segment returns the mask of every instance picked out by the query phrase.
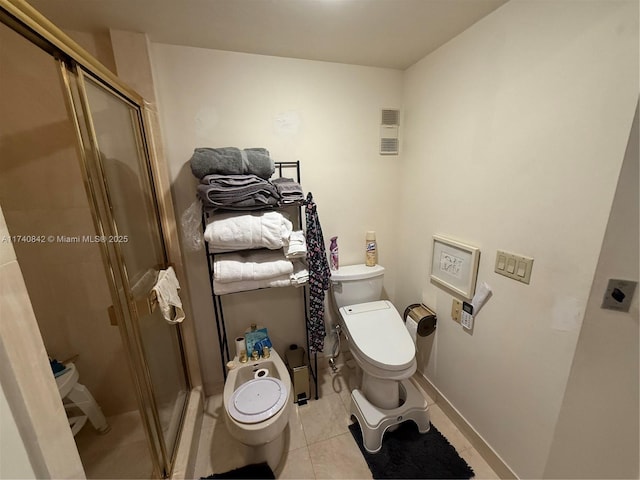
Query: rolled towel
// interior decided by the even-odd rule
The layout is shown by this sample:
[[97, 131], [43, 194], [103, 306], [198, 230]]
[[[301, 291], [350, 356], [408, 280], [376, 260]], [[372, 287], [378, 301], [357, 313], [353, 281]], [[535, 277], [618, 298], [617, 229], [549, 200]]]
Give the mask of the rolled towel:
[[247, 251], [243, 252], [222, 254], [216, 257], [214, 264], [214, 280], [220, 283], [229, 283], [233, 282], [266, 280], [272, 278], [293, 273], [293, 267], [292, 262], [286, 259], [281, 250], [261, 250], [259, 251]]
[[274, 161], [270, 158], [268, 150], [261, 148], [250, 148], [241, 150], [235, 147], [213, 148], [196, 148], [190, 160], [190, 164], [193, 175], [200, 179], [210, 174], [238, 175], [253, 174], [266, 180], [272, 176], [275, 170], [275, 166]]
[[285, 242], [284, 247], [285, 257], [289, 259], [296, 258], [306, 258], [307, 250], [305, 235], [303, 231], [293, 231]]

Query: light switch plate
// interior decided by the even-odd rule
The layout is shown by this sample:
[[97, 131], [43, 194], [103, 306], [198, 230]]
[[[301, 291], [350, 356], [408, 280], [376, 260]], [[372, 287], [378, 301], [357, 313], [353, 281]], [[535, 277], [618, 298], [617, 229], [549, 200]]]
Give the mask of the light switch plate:
[[604, 296], [601, 308], [614, 310], [628, 313], [638, 282], [618, 279], [609, 279], [608, 285]]
[[452, 306], [451, 315], [452, 319], [456, 321], [456, 322], [460, 322], [461, 320], [462, 302], [455, 298], [452, 301]]
[[531, 274], [533, 262], [533, 258], [504, 251], [497, 250], [494, 272], [526, 284], [530, 283]]

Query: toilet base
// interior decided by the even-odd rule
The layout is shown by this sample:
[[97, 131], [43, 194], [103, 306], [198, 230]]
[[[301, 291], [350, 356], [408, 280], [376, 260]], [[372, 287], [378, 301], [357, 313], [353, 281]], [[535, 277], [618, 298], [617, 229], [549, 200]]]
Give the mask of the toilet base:
[[[225, 384], [223, 394], [224, 420], [230, 434], [239, 444], [239, 453], [245, 465], [256, 463], [267, 462], [274, 472], [284, 457], [286, 444], [285, 439], [287, 434], [290, 411], [293, 407], [293, 390], [287, 368], [275, 349], [271, 349], [270, 357], [242, 364], [238, 362], [234, 368], [230, 369]], [[244, 423], [237, 420], [231, 415], [229, 406], [233, 403], [234, 392], [245, 383], [255, 380], [256, 372], [263, 368], [269, 369], [270, 376], [283, 382], [287, 390], [287, 399], [283, 406], [268, 419], [252, 423]]]
[[407, 420], [413, 420], [417, 425], [420, 433], [427, 433], [430, 428], [430, 418], [427, 402], [417, 389], [409, 380], [399, 381], [406, 394], [405, 401], [401, 406], [391, 409], [382, 409], [375, 406], [368, 401], [360, 390], [354, 390], [351, 395], [351, 401], [350, 414], [355, 416], [361, 429], [365, 450], [370, 453], [376, 453], [382, 448], [382, 439], [385, 432], [392, 427]]
[[[94, 398], [86, 387], [80, 383], [76, 383], [71, 389], [65, 398], [74, 406], [78, 408], [83, 412], [83, 416], [87, 417], [97, 432], [101, 434], [107, 433], [110, 429], [105, 417]], [[86, 421], [86, 417], [85, 420], [76, 424], [76, 431], [72, 430], [75, 435], [82, 427]]]
[[105, 417], [101, 409], [88, 389], [83, 385], [78, 382], [79, 378], [79, 374], [74, 364], [70, 362], [65, 365], [66, 369], [55, 379], [57, 387], [64, 404], [66, 410], [73, 410], [75, 407], [81, 410], [82, 415], [69, 417], [68, 420], [74, 436], [78, 433], [88, 419], [99, 434], [107, 433], [110, 429]]
[[239, 442], [239, 451], [245, 465], [266, 462], [274, 473], [284, 458], [285, 450], [285, 435], [281, 434], [270, 442], [260, 445], [248, 445]]

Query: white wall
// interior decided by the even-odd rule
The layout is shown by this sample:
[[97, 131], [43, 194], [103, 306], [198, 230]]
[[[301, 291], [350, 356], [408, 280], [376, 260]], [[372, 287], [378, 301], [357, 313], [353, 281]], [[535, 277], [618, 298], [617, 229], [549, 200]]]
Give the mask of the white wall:
[[[404, 87], [405, 130], [403, 144], [400, 243], [403, 247], [394, 266], [402, 273], [395, 286], [395, 304], [399, 309], [420, 297], [437, 311], [439, 320], [435, 341], [421, 341], [419, 368], [520, 477], [542, 477], [562, 401], [613, 198], [638, 94], [638, 2], [511, 1], [406, 71]], [[493, 296], [477, 317], [471, 334], [450, 318], [452, 296], [429, 282], [432, 234], [446, 234], [480, 247], [481, 253], [478, 282], [486, 281], [493, 287]], [[535, 258], [530, 286], [493, 273], [497, 248], [523, 254]]]
[[[639, 280], [639, 166], [638, 111], [637, 109], [603, 245], [576, 350], [545, 473], [545, 478], [638, 478], [640, 449], [639, 440], [639, 358], [638, 300], [640, 292], [636, 291], [629, 312], [622, 312], [600, 309], [609, 278]], [[602, 457], [602, 452], [606, 452], [606, 462]]]
[[[419, 368], [519, 477], [542, 477], [557, 434], [556, 427], [614, 195], [638, 93], [638, 5], [637, 1], [543, 2], [511, 1], [405, 72], [154, 44], [152, 50], [154, 73], [177, 214], [181, 214], [194, 198], [195, 181], [186, 162], [197, 146], [266, 146], [276, 160], [302, 160], [303, 187], [315, 194], [326, 239], [338, 234], [342, 264], [361, 262], [364, 230], [378, 231], [381, 264], [389, 268], [385, 288], [399, 310], [420, 299], [438, 311], [439, 323], [435, 338], [419, 339]], [[494, 295], [477, 317], [475, 329], [469, 334], [449, 318], [452, 296], [429, 282], [432, 234], [447, 234], [480, 247], [482, 252], [478, 280], [490, 283]], [[303, 342], [299, 299], [283, 290], [228, 297], [225, 304], [231, 339], [257, 317], [270, 328], [279, 349], [292, 340]], [[203, 251], [185, 253], [205, 386], [222, 379]], [[378, 109], [402, 106], [402, 157], [380, 157], [377, 153]], [[531, 285], [524, 285], [492, 273], [497, 248], [535, 257]]]
[[11, 410], [4, 392], [4, 387], [0, 383], [0, 478], [5, 479], [32, 478], [36, 478], [35, 472], [32, 466], [27, 452], [27, 448], [20, 435], [15, 418]]
[[[326, 241], [338, 234], [341, 264], [364, 262], [364, 235], [367, 230], [377, 231], [381, 265], [390, 265], [386, 288], [390, 295], [394, 270], [391, 261], [395, 238], [394, 217], [399, 207], [396, 199], [399, 157], [383, 157], [378, 154], [380, 108], [399, 108], [401, 102], [402, 71], [227, 52], [153, 43], [151, 54], [166, 151], [171, 173], [176, 214], [180, 216], [195, 198], [195, 180], [187, 163], [195, 147], [266, 147], [276, 161], [301, 160], [302, 187], [314, 195]], [[280, 351], [291, 342], [305, 344], [301, 296], [295, 289], [280, 289], [224, 297], [225, 314], [230, 341], [253, 321], [265, 324]], [[211, 297], [204, 252], [185, 252], [185, 261], [197, 330], [204, 384], [211, 392], [211, 384], [222, 379]]]
[[[1, 316], [0, 335], [0, 478], [28, 478], [33, 471], [36, 478], [67, 478], [80, 479], [85, 477], [82, 465], [56, 384], [51, 372], [46, 353], [19, 264], [12, 243], [3, 240], [0, 244], [0, 308]], [[6, 239], [10, 235], [3, 212], [0, 206], [0, 238]]]

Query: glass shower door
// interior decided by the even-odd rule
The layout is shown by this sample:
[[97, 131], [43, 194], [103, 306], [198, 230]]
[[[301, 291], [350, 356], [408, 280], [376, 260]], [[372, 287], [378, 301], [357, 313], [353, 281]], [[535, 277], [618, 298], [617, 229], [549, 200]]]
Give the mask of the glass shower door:
[[162, 238], [161, 225], [154, 197], [153, 185], [143, 133], [140, 109], [81, 71], [78, 77], [85, 93], [82, 101], [93, 146], [95, 163], [89, 174], [102, 193], [103, 205], [101, 214], [108, 225], [108, 235], [98, 240], [105, 242], [118, 272], [115, 276], [121, 305], [121, 326], [129, 340], [129, 350], [141, 395], [149, 399], [145, 412], [152, 437], [156, 437], [156, 447], [162, 459], [164, 474], [170, 471], [187, 397], [188, 383], [184, 355], [181, 348], [180, 327], [165, 321], [160, 311], [151, 299], [151, 290], [157, 280], [159, 271], [167, 266], [167, 258]]

